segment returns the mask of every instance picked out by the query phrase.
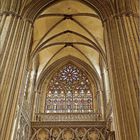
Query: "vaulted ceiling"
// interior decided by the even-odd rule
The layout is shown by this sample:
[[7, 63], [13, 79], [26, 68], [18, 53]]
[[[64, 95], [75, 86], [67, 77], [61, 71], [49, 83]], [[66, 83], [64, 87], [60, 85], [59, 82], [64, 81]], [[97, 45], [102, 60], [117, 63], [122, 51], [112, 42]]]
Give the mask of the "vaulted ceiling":
[[77, 58], [78, 58], [86, 63], [96, 70], [99, 75], [101, 75], [99, 62], [101, 57], [105, 60], [106, 58], [105, 47], [103, 39], [103, 29], [102, 24], [100, 18], [94, 10], [90, 7], [78, 1], [72, 0], [63, 0], [59, 2], [52, 5], [46, 9], [39, 15], [35, 21], [34, 25], [33, 38], [33, 42], [31, 56], [32, 58], [37, 55], [39, 56], [39, 74], [45, 68], [46, 68], [56, 61], [64, 57], [69, 56], [73, 56]]

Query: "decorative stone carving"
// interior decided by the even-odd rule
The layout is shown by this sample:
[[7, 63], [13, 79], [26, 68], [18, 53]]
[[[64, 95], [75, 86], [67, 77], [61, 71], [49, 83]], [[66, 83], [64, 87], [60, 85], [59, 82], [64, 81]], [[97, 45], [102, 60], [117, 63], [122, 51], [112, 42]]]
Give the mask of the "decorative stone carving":
[[49, 140], [49, 134], [45, 129], [41, 129], [38, 133], [37, 138], [37, 140]]
[[73, 140], [74, 138], [74, 134], [71, 129], [67, 129], [67, 131], [66, 129], [62, 135], [63, 140]]
[[99, 133], [96, 131], [90, 131], [88, 134], [88, 139], [91, 140], [99, 140]]
[[112, 138], [114, 138], [110, 140], [115, 140], [115, 134], [112, 132], [108, 130], [107, 134], [106, 132], [106, 128], [101, 127], [97, 128], [99, 127], [81, 127], [77, 125], [77, 127], [63, 127], [59, 126], [51, 127], [48, 126], [46, 129], [46, 127], [38, 128], [33, 129], [33, 131], [32, 136], [30, 140], [109, 140], [110, 136]]
[[60, 129], [58, 128], [53, 128], [52, 131], [52, 137], [57, 138], [60, 132]]
[[16, 135], [16, 140], [29, 140], [30, 128], [30, 127], [25, 118], [22, 113], [19, 121], [17, 132]]
[[77, 134], [79, 138], [83, 138], [86, 132], [86, 129], [84, 128], [78, 128], [77, 130]]
[[103, 120], [102, 117], [103, 116], [99, 113], [95, 113], [92, 112], [88, 113], [81, 113], [83, 114], [79, 113], [66, 113], [68, 114], [64, 113], [48, 113], [48, 114], [46, 113], [42, 114], [44, 113], [39, 114], [41, 113], [36, 113], [36, 121], [44, 121], [42, 122], [47, 121], [51, 121], [49, 122], [56, 121], [80, 121], [78, 120], [83, 121], [92, 121], [99, 120]]

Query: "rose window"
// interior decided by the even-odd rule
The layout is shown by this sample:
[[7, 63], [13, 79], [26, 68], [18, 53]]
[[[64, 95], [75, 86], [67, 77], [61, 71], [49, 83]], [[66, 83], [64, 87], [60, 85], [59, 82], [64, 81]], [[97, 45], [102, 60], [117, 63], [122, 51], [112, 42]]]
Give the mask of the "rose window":
[[78, 76], [79, 70], [75, 68], [77, 67], [73, 67], [70, 65], [66, 66], [68, 67], [64, 67], [63, 71], [61, 71], [61, 78], [60, 79], [69, 83], [70, 83], [79, 79], [79, 74]]

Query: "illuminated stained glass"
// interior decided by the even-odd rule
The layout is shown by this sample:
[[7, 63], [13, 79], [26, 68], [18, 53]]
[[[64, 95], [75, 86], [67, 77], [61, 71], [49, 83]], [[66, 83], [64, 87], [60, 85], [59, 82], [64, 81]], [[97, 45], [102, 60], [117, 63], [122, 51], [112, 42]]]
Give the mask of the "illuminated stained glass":
[[89, 112], [93, 110], [93, 103], [92, 92], [90, 82], [85, 73], [73, 64], [67, 64], [67, 65], [63, 67], [55, 74], [54, 75], [50, 81], [48, 87], [48, 92], [46, 98], [46, 112], [69, 112]]

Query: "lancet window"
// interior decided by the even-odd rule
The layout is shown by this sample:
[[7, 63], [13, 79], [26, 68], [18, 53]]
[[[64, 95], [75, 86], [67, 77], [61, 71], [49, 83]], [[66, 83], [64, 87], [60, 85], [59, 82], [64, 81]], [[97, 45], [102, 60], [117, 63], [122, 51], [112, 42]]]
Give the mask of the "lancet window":
[[46, 107], [45, 109], [47, 113], [54, 113], [69, 112], [67, 113], [74, 112], [91, 112], [93, 109], [93, 94], [91, 88], [91, 84], [88, 78], [86, 73], [82, 70], [80, 69], [76, 66], [72, 64], [68, 64], [64, 66], [56, 73], [54, 75], [51, 79], [48, 85], [48, 89], [46, 97]]

